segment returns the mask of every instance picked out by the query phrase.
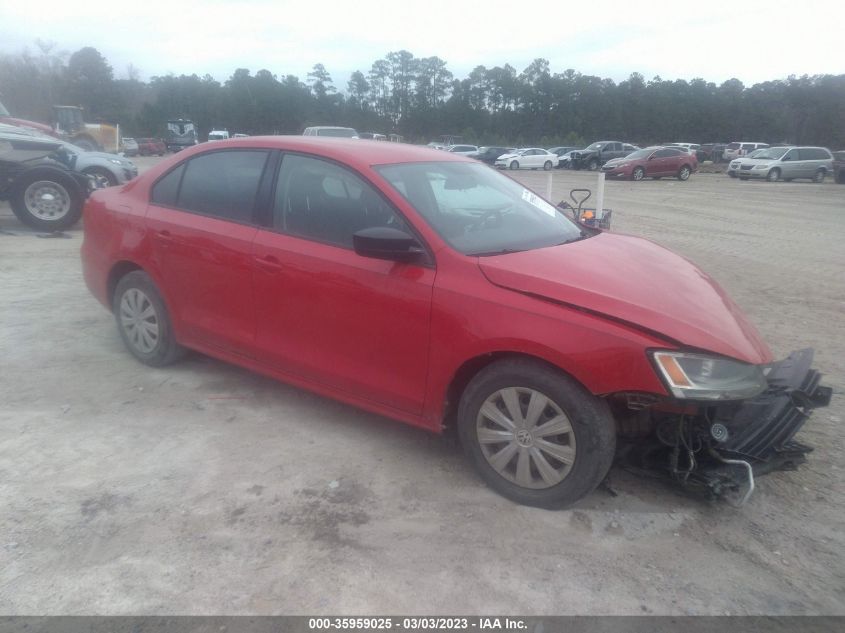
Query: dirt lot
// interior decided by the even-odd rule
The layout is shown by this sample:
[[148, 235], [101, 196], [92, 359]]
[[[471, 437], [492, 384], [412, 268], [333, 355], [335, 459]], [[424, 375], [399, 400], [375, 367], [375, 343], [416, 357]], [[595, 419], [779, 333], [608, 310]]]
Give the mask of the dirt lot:
[[[620, 496], [599, 490], [573, 510], [553, 512], [516, 506], [485, 488], [453, 443], [197, 355], [171, 369], [153, 370], [137, 363], [123, 349], [109, 314], [88, 293], [79, 274], [80, 230], [70, 231], [71, 239], [39, 239], [0, 206], [0, 247], [0, 612], [7, 614], [487, 613], [506, 614], [845, 614], [845, 461], [843, 445], [845, 362], [845, 186], [798, 183], [748, 183], [701, 173], [690, 180], [607, 184], [606, 206], [614, 209], [615, 229], [653, 238], [691, 258], [727, 287], [780, 356], [805, 345], [817, 348], [817, 364], [836, 391], [832, 406], [817, 413], [800, 436], [817, 449], [803, 470], [764, 477], [750, 503], [740, 510], [690, 499], [657, 482], [614, 469], [611, 482]], [[555, 201], [575, 186], [593, 185], [594, 174], [555, 172]], [[543, 193], [546, 174], [533, 171], [518, 176]]]

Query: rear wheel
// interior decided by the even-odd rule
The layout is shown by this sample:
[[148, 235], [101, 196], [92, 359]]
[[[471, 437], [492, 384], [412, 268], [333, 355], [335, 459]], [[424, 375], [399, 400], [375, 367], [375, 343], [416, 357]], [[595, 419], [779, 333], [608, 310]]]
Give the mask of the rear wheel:
[[645, 170], [641, 167], [636, 167], [632, 172], [632, 180], [639, 181], [643, 179], [645, 175]]
[[470, 383], [462, 395], [458, 415], [459, 434], [465, 451], [485, 482], [502, 495], [523, 504], [547, 508], [558, 508], [573, 504], [594, 489], [604, 478], [611, 465], [615, 449], [615, 426], [606, 403], [587, 392], [571, 378], [540, 362], [528, 359], [514, 359], [496, 362], [483, 369]]
[[136, 270], [127, 274], [118, 282], [112, 301], [112, 306], [120, 335], [129, 351], [142, 363], [156, 367], [168, 365], [182, 357], [186, 351], [175, 340], [168, 312], [159, 292], [151, 278], [144, 271]]
[[546, 161], [544, 164], [543, 169], [546, 171], [550, 171], [552, 168], [552, 162], [550, 161]]
[[779, 180], [781, 172], [778, 168], [774, 168], [769, 171], [767, 175], [767, 180], [771, 182], [775, 182]]
[[680, 169], [677, 175], [678, 180], [685, 181], [689, 179], [691, 172], [690, 166], [684, 165]]
[[826, 171], [822, 169], [818, 169], [815, 173], [813, 177], [813, 182], [820, 183], [824, 181], [826, 175]]
[[509, 168], [512, 170], [518, 170], [519, 168], [519, 163], [515, 160], [510, 163]]
[[49, 173], [42, 172], [23, 176], [15, 185], [10, 201], [13, 212], [21, 222], [35, 229], [53, 232], [68, 228], [77, 222], [82, 215], [83, 196], [79, 186], [71, 177], [57, 171]]

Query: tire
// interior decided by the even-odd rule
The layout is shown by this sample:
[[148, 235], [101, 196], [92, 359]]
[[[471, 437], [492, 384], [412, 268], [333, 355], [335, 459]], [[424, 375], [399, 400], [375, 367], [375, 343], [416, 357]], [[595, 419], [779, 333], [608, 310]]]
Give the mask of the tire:
[[82, 171], [86, 174], [91, 175], [94, 179], [97, 189], [108, 188], [106, 187], [116, 186], [118, 183], [117, 177], [107, 169], [98, 167], [92, 167]]
[[76, 223], [81, 217], [84, 198], [79, 185], [69, 176], [57, 170], [35, 170], [30, 173], [25, 173], [14, 185], [10, 203], [13, 212], [21, 222], [35, 229], [52, 232], [67, 229]]
[[818, 169], [815, 173], [812, 179], [814, 183], [823, 183], [826, 176], [826, 171], [823, 169]]
[[645, 176], [645, 170], [641, 167], [636, 167], [632, 172], [631, 178], [635, 181], [641, 181]]
[[120, 335], [129, 352], [139, 361], [149, 366], [160, 367], [168, 365], [183, 357], [186, 350], [175, 341], [168, 311], [162, 298], [152, 279], [144, 271], [136, 270], [127, 274], [118, 281], [112, 300], [112, 308]]
[[689, 179], [691, 172], [691, 168], [687, 165], [683, 165], [679, 170], [676, 178], [680, 181], [686, 181]]
[[545, 171], [549, 171], [551, 170], [553, 166], [551, 161], [546, 161], [544, 164], [543, 168]]
[[518, 170], [519, 168], [519, 163], [515, 160], [510, 163], [509, 168], [511, 170]]
[[[499, 494], [521, 504], [551, 509], [569, 506], [591, 492], [605, 477], [612, 463], [616, 444], [615, 423], [606, 403], [588, 392], [571, 378], [543, 363], [529, 359], [500, 360], [481, 370], [468, 385], [461, 397], [458, 413], [458, 432], [464, 450], [484, 481]], [[535, 408], [534, 427], [509, 425], [517, 432], [508, 432], [508, 421], [512, 422], [518, 416], [510, 414], [506, 400], [517, 408], [522, 419], [532, 416], [531, 409]], [[539, 428], [551, 426], [554, 419], [554, 434], [535, 435]], [[487, 416], [484, 411], [491, 411], [494, 417]]]
[[779, 168], [773, 168], [768, 172], [767, 177], [768, 182], [775, 182], [779, 180], [781, 173]]
[[599, 167], [599, 161], [596, 159], [591, 159], [588, 164], [588, 170], [591, 171], [596, 171]]

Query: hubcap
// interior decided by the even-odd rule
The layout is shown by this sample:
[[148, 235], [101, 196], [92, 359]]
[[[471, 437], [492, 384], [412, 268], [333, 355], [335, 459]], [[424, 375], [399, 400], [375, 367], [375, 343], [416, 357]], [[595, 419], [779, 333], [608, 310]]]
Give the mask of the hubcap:
[[643, 171], [640, 169], [638, 169], [634, 171], [634, 179], [638, 181], [642, 179], [643, 177]]
[[138, 351], [145, 354], [149, 354], [156, 348], [160, 336], [159, 319], [152, 302], [142, 291], [136, 288], [130, 288], [121, 298], [119, 314], [120, 322], [128, 341]]
[[576, 450], [575, 438], [569, 419], [557, 404], [539, 391], [523, 387], [509, 387], [497, 391], [487, 398], [479, 411], [476, 422], [476, 431], [483, 455], [490, 466], [503, 478], [524, 488], [543, 489], [559, 484], [568, 475], [575, 460]]
[[36, 218], [47, 221], [55, 221], [61, 219], [69, 212], [71, 205], [70, 196], [63, 186], [51, 181], [36, 181], [28, 186], [24, 193], [24, 202], [27, 209]]

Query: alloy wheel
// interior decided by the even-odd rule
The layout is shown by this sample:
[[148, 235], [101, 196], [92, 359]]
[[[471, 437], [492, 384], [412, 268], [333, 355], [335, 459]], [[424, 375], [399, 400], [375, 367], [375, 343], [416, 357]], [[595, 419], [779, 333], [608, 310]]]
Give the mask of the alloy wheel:
[[130, 288], [122, 295], [119, 311], [120, 324], [124, 331], [127, 340], [134, 349], [143, 354], [151, 354], [159, 343], [160, 335], [160, 322], [154, 306], [150, 299], [144, 292], [137, 288]]

